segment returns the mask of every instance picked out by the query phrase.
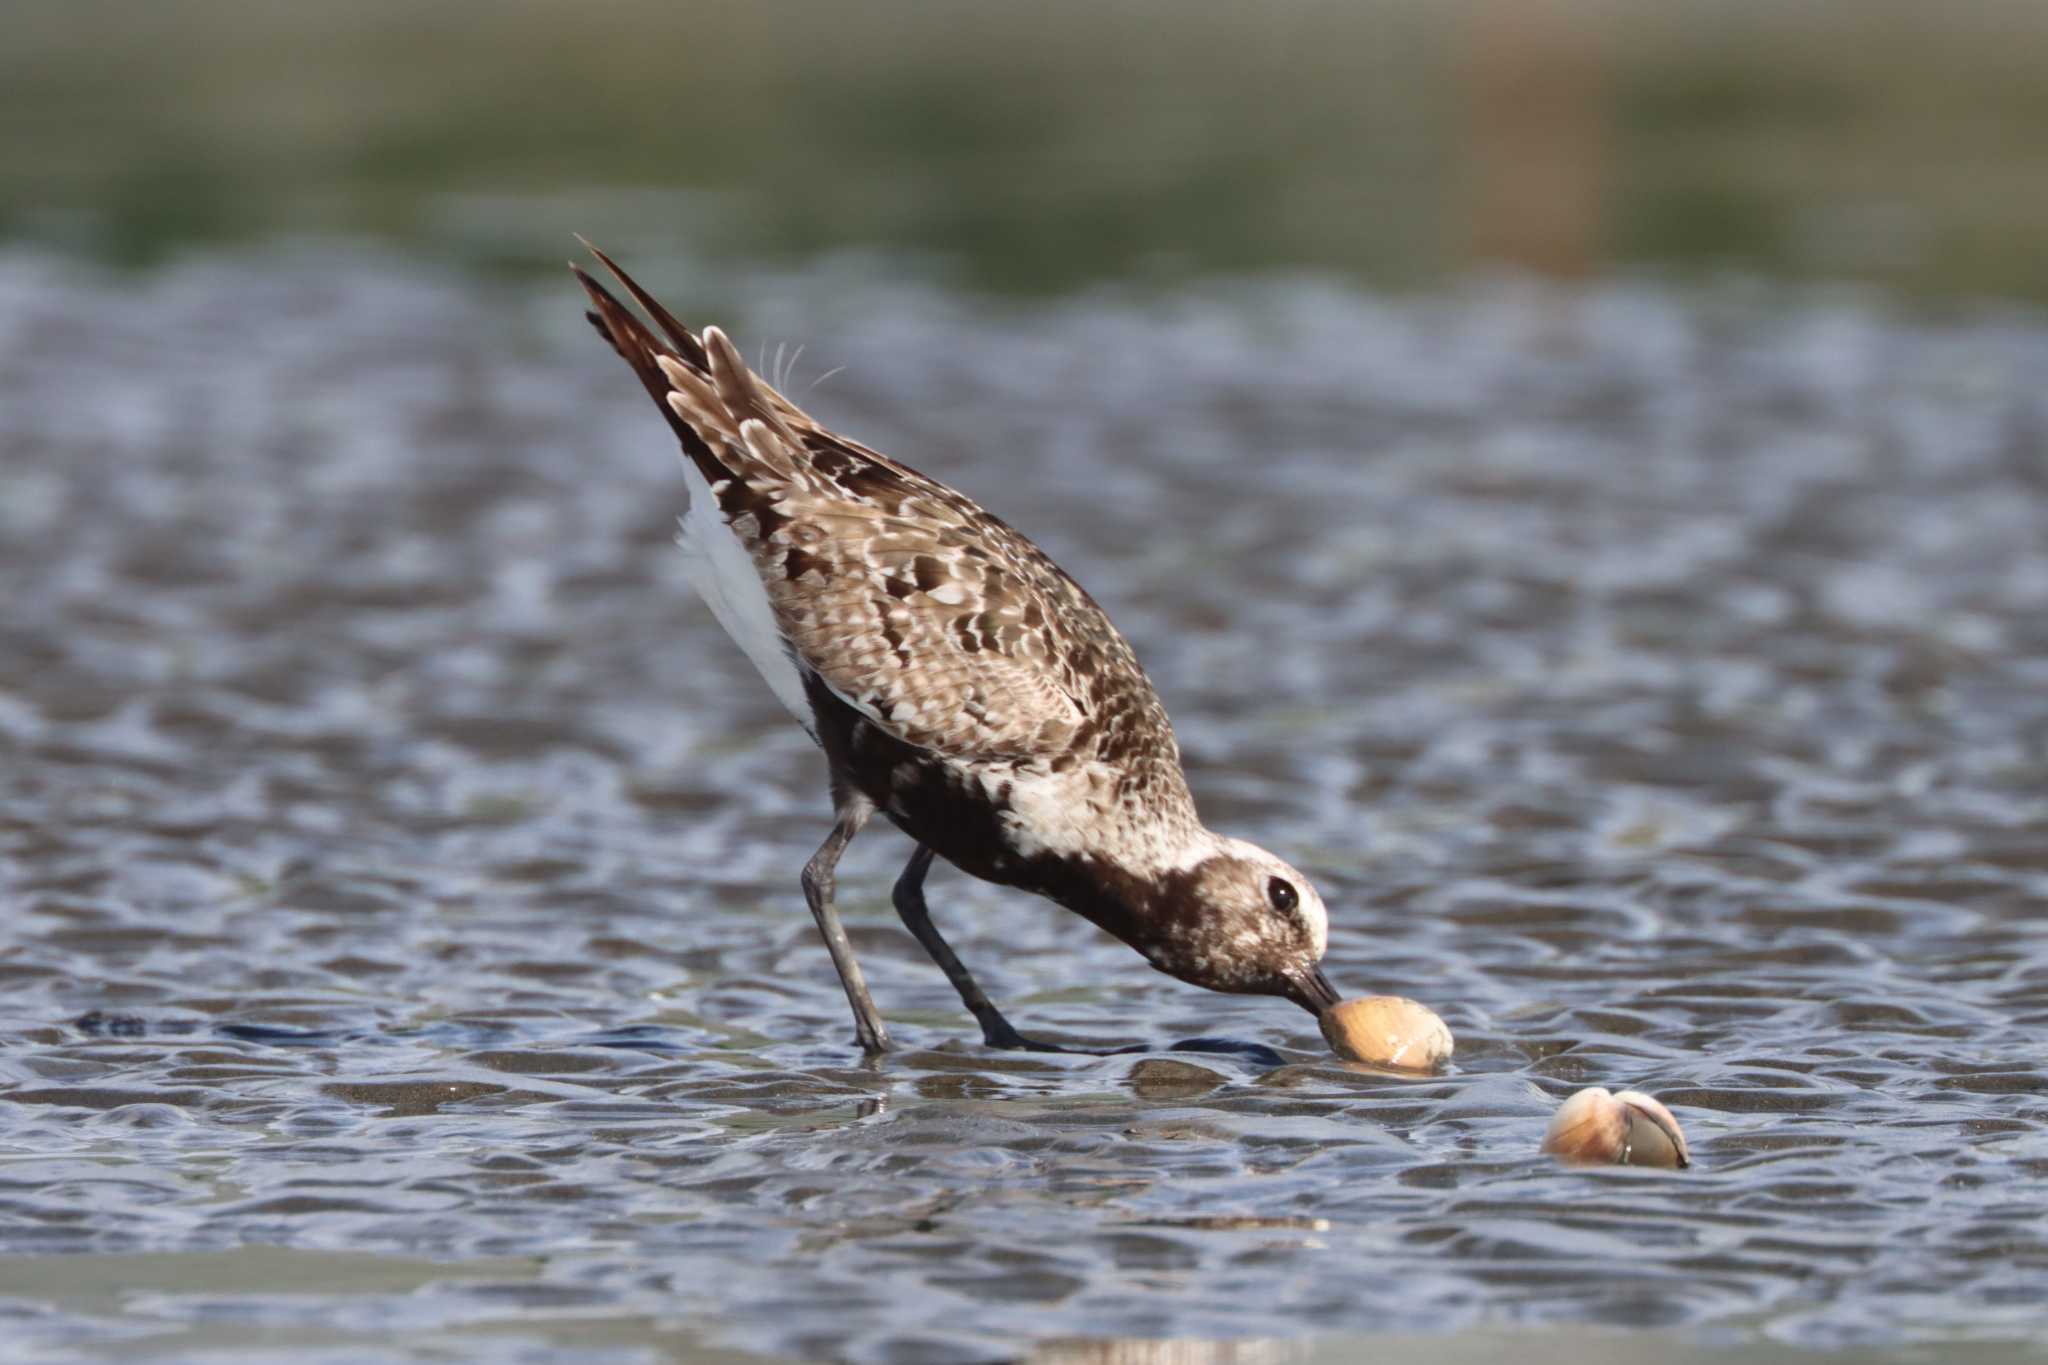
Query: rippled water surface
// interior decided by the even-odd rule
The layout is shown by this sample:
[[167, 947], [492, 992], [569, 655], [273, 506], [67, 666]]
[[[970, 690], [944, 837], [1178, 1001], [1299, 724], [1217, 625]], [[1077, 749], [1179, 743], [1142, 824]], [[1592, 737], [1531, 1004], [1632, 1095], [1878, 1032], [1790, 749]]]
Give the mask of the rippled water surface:
[[[715, 282], [650, 270], [676, 296], [714, 296], [748, 348], [795, 342], [820, 415], [981, 497], [1076, 572], [1133, 638], [1174, 712], [1206, 816], [1309, 869], [1332, 907], [1335, 982], [1429, 1001], [1459, 1034], [1454, 1072], [1422, 1081], [1345, 1069], [1290, 1005], [1201, 994], [1052, 907], [941, 871], [931, 903], [962, 955], [1025, 1028], [1121, 1043], [1221, 1033], [1281, 1049], [1278, 1070], [1226, 1057], [992, 1055], [887, 904], [906, 843], [876, 826], [842, 865], [842, 905], [901, 1052], [864, 1066], [795, 878], [828, 824], [821, 762], [688, 591], [669, 539], [684, 493], [667, 434], [630, 377], [584, 330], [573, 288], [486, 285], [342, 253], [192, 262], [122, 278], [0, 257], [0, 1333], [16, 1360], [145, 1350], [210, 1358], [289, 1342], [306, 1358], [362, 1359], [365, 1340], [430, 1359], [710, 1357], [716, 1350], [871, 1359], [1206, 1358], [1072, 1343], [1169, 1336], [1227, 1341], [1550, 1325], [1834, 1347], [2039, 1338], [2048, 1273], [2048, 327], [2027, 316], [1908, 320], [1858, 300], [1477, 286], [1450, 298], [1390, 302], [1292, 283], [1004, 311], [843, 270]], [[1590, 1083], [1654, 1090], [1687, 1125], [1698, 1166], [1685, 1173], [1565, 1171], [1535, 1154], [1557, 1100]]]

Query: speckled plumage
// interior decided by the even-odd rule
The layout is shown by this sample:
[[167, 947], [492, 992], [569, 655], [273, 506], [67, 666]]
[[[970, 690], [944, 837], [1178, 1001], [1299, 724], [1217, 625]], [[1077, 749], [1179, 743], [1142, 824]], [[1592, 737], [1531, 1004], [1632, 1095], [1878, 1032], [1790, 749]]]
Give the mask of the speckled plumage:
[[[1251, 846], [1210, 834], [1199, 822], [1166, 712], [1127, 642], [1092, 598], [1028, 539], [957, 491], [820, 426], [749, 368], [718, 328], [692, 334], [601, 253], [597, 256], [661, 329], [665, 341], [580, 270], [598, 330], [631, 365], [680, 439], [700, 502], [684, 525], [697, 583], [721, 621], [825, 750], [849, 839], [868, 801], [923, 845], [974, 875], [1046, 894], [1129, 942], [1164, 971], [1222, 989], [1287, 991], [1269, 982], [1257, 952], [1278, 930], [1204, 915], [1198, 888], [1217, 862], [1272, 861], [1277, 875], [1299, 876]], [[1289, 930], [1323, 951], [1322, 908], [1302, 881], [1311, 906]], [[926, 941], [979, 1015], [964, 969]]]

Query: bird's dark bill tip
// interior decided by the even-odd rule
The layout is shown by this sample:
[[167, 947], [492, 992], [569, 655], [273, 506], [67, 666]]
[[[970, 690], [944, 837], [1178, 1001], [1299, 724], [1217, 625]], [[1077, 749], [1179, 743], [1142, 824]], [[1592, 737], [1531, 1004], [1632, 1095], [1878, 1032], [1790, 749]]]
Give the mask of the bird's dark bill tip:
[[1338, 1003], [1340, 998], [1319, 964], [1291, 982], [1288, 997], [1311, 1013], [1319, 1016]]

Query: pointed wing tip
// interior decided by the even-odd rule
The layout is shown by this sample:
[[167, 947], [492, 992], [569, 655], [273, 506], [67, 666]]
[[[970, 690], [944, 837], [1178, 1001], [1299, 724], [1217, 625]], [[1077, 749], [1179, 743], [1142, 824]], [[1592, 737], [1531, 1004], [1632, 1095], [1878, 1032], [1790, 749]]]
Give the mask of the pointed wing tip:
[[[590, 239], [580, 232], [572, 232], [571, 236], [592, 256], [616, 276], [618, 272], [615, 264]], [[571, 271], [588, 284], [591, 280], [583, 268], [583, 263], [573, 259], [568, 262]]]
[[[694, 364], [701, 363], [704, 358], [699, 340], [663, 306], [636, 282], [606, 253], [580, 234], [573, 234], [624, 290], [646, 313], [667, 337], [678, 353]], [[588, 277], [579, 272], [579, 277], [584, 278], [588, 287]]]
[[580, 233], [574, 233], [575, 237], [590, 253], [598, 261], [616, 278], [632, 292], [639, 292], [617, 264], [609, 255]]

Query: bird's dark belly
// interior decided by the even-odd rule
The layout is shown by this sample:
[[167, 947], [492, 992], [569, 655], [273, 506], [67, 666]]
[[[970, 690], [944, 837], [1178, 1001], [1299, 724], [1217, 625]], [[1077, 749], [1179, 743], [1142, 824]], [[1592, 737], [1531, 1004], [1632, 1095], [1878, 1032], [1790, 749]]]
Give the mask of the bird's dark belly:
[[899, 829], [960, 869], [984, 880], [1052, 894], [1055, 889], [1042, 874], [1050, 871], [1017, 856], [1001, 821], [1007, 807], [998, 781], [993, 797], [985, 784], [930, 753], [885, 733], [809, 676], [807, 680], [820, 742], [827, 754], [835, 787], [849, 786], [869, 798]]
[[1032, 865], [1014, 854], [999, 820], [1002, 807], [991, 803], [978, 787], [971, 792], [936, 764], [914, 773], [906, 766], [897, 767], [886, 784], [887, 800], [878, 802], [886, 815], [910, 837], [931, 847], [942, 858], [970, 874], [991, 882], [1039, 889]]

